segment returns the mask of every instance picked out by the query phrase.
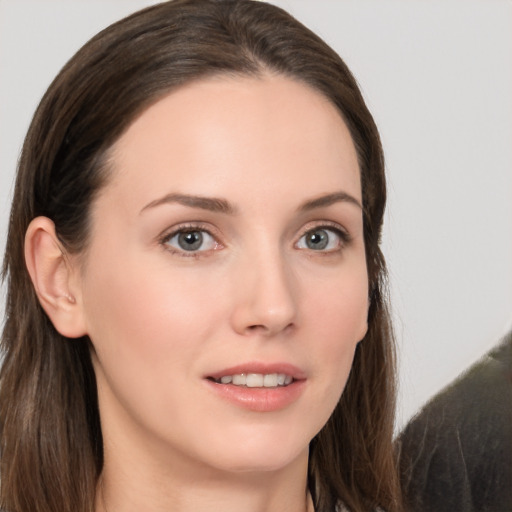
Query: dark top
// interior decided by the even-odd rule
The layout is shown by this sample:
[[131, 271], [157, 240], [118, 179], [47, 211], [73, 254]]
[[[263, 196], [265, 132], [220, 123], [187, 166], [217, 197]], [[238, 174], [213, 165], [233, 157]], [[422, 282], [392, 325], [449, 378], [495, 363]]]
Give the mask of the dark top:
[[501, 343], [454, 382], [434, 397], [406, 427], [398, 439], [402, 483], [408, 510], [416, 512], [501, 512], [512, 511], [512, 331]]

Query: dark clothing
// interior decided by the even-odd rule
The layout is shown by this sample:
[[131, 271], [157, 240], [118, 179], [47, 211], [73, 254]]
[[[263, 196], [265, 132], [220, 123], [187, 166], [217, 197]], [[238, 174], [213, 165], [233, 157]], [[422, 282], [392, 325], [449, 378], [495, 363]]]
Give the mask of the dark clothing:
[[402, 483], [408, 511], [415, 512], [500, 512], [512, 511], [512, 331], [501, 343], [454, 382], [435, 396], [407, 426], [398, 439]]

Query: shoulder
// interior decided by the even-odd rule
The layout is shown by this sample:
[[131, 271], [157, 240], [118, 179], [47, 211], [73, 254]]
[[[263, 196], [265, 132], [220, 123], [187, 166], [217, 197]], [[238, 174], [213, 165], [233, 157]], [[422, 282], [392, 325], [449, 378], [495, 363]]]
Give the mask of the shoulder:
[[502, 510], [503, 503], [512, 503], [512, 417], [512, 331], [492, 350], [452, 384], [436, 395], [406, 427], [399, 437], [400, 464], [404, 489], [407, 498], [415, 504], [414, 510], [422, 511], [422, 504], [438, 511], [449, 510], [469, 510], [480, 501], [489, 511]]

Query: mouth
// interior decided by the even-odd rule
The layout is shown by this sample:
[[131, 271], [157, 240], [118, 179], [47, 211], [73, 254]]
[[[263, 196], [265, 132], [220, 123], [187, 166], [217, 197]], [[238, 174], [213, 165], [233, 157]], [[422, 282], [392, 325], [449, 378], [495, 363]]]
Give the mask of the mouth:
[[275, 388], [288, 386], [294, 382], [293, 376], [285, 373], [234, 373], [236, 374], [223, 375], [217, 378], [211, 377], [207, 379], [219, 384], [229, 385], [250, 388]]
[[298, 400], [306, 390], [308, 377], [305, 371], [292, 364], [281, 362], [271, 363], [254, 361], [243, 363], [205, 375], [205, 382], [210, 391], [222, 399], [238, 407], [255, 412], [272, 412], [285, 409]]

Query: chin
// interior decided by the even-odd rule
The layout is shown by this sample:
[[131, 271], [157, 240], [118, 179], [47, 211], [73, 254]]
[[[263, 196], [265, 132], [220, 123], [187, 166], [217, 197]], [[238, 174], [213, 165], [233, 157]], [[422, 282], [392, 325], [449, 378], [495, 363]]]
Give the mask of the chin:
[[262, 439], [248, 438], [241, 440], [233, 441], [229, 446], [216, 450], [214, 464], [219, 470], [236, 473], [274, 472], [282, 470], [301, 461], [307, 464], [309, 449], [309, 440], [295, 441], [295, 444], [289, 437], [286, 441], [276, 436], [270, 439]]
[[[216, 468], [226, 472], [242, 474], [267, 473], [275, 473], [286, 469], [297, 463], [302, 459], [303, 452], [299, 454], [295, 454], [295, 457], [275, 457], [263, 458], [260, 454], [259, 458], [249, 458], [244, 460], [240, 457], [235, 458], [238, 460], [233, 460], [217, 461]], [[307, 450], [305, 460], [307, 461]]]

